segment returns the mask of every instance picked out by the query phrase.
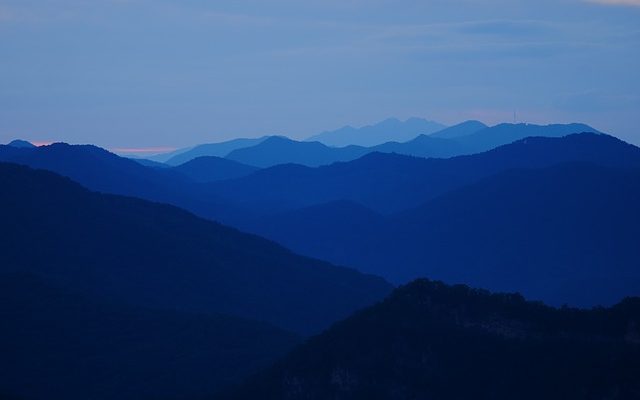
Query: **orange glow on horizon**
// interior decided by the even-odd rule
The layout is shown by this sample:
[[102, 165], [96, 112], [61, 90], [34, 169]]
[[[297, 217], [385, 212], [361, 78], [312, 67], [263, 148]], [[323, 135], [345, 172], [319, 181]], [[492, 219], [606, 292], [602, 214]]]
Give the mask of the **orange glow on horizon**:
[[29, 142], [38, 147], [51, 145], [51, 144], [55, 142], [49, 141], [31, 141]]

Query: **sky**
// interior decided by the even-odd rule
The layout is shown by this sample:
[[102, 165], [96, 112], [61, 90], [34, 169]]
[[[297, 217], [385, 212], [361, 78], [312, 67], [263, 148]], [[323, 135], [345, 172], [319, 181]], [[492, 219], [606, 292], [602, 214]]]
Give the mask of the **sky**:
[[111, 149], [150, 152], [234, 138], [281, 134], [300, 139], [346, 125], [361, 126], [389, 118], [422, 117], [449, 125], [473, 118], [489, 124], [514, 121], [536, 123], [582, 122], [638, 145], [640, 139], [640, 0], [232, 0], [0, 0], [0, 143], [20, 138], [36, 142], [92, 143]]

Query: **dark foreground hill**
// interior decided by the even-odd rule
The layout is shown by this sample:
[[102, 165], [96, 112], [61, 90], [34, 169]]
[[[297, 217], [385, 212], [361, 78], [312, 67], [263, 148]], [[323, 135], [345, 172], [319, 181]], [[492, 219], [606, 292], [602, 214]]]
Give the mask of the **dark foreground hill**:
[[136, 199], [90, 192], [69, 180], [45, 171], [37, 171], [11, 164], [0, 164], [0, 241], [3, 245], [0, 254], [0, 272], [28, 272], [44, 278], [55, 285], [88, 294], [143, 306], [207, 313], [216, 312], [267, 321], [283, 328], [303, 333], [316, 332], [357, 309], [377, 301], [390, 291], [391, 286], [382, 279], [294, 254], [270, 241], [205, 220], [177, 208]]
[[356, 314], [298, 348], [277, 364], [221, 398], [241, 400], [248, 399], [362, 400], [455, 399], [616, 399], [638, 399], [640, 395], [640, 298], [630, 298], [611, 308], [590, 310], [556, 309], [530, 302], [515, 294], [494, 294], [461, 286], [449, 286], [426, 280], [419, 280], [397, 290], [383, 302]]
[[299, 340], [296, 336], [265, 324], [221, 315], [201, 315], [162, 310], [152, 310], [99, 302], [73, 293], [51, 287], [39, 279], [26, 275], [0, 275], [0, 355], [0, 388], [32, 400], [86, 400], [184, 398], [200, 396], [217, 390], [226, 385], [234, 383], [268, 365], [286, 353]]

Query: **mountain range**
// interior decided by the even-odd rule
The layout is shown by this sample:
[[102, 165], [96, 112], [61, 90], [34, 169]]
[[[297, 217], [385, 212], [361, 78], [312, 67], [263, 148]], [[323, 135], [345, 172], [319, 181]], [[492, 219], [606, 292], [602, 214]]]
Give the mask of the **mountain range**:
[[570, 135], [565, 138], [548, 138], [526, 139], [491, 151], [469, 156], [446, 159], [427, 159], [396, 154], [372, 153], [353, 161], [312, 168], [296, 165], [282, 165], [260, 170], [246, 177], [211, 184], [215, 192], [222, 200], [251, 209], [283, 211], [340, 200], [354, 201], [379, 213], [389, 214], [420, 206], [424, 202], [448, 191], [511, 168], [538, 168], [571, 161], [592, 161], [611, 166], [638, 165], [638, 148], [606, 135], [594, 134]]
[[[452, 282], [463, 282], [497, 290], [519, 290], [531, 297], [558, 304], [567, 303], [577, 305], [612, 304], [625, 294], [637, 294], [640, 290], [640, 275], [634, 265], [639, 255], [634, 242], [639, 217], [633, 205], [640, 200], [640, 149], [606, 135], [582, 134], [561, 138], [530, 138], [481, 154], [442, 160], [426, 160], [379, 154], [377, 159], [362, 168], [376, 177], [368, 188], [345, 183], [346, 177], [359, 176], [341, 171], [298, 170], [298, 180], [290, 179], [288, 194], [298, 201], [321, 201], [300, 208], [283, 211], [248, 222], [242, 228], [272, 239], [302, 254], [325, 259], [382, 276], [398, 284], [422, 276], [428, 276]], [[372, 206], [393, 204], [386, 197], [398, 201], [404, 193], [408, 202], [422, 198], [422, 204], [386, 214]], [[270, 188], [265, 197], [281, 194], [275, 176], [296, 176], [280, 172], [263, 178]], [[375, 173], [379, 165], [390, 177], [387, 184]], [[391, 157], [401, 167], [394, 171], [385, 160]], [[281, 199], [268, 198], [274, 204], [286, 204], [288, 196]], [[237, 182], [230, 182], [234, 193], [242, 193]], [[259, 189], [245, 197], [256, 201]], [[396, 177], [407, 178], [404, 190]], [[247, 188], [263, 187], [253, 181]], [[324, 169], [338, 169], [339, 164]]]
[[[148, 168], [93, 147], [54, 145], [30, 149], [0, 148], [0, 156], [36, 167], [44, 167], [69, 176], [94, 190], [135, 196], [180, 206], [206, 218], [215, 219], [274, 240], [299, 253], [382, 276], [397, 284], [425, 275], [453, 282], [470, 283], [498, 290], [521, 290], [530, 297], [558, 304], [565, 302], [576, 305], [609, 304], [618, 300], [621, 293], [635, 294], [638, 286], [635, 273], [624, 270], [635, 256], [623, 234], [634, 219], [616, 219], [617, 227], [611, 237], [618, 238], [620, 261], [607, 279], [601, 278], [604, 259], [600, 257], [586, 257], [604, 251], [607, 241], [597, 241], [584, 252], [578, 244], [552, 234], [554, 220], [537, 227], [538, 231], [531, 244], [539, 246], [537, 263], [545, 267], [536, 275], [537, 264], [514, 260], [505, 250], [487, 254], [481, 262], [474, 261], [474, 266], [461, 256], [475, 257], [484, 248], [499, 246], [500, 241], [521, 240], [516, 234], [503, 238], [488, 231], [490, 223], [473, 225], [460, 221], [459, 232], [469, 232], [470, 237], [463, 241], [449, 236], [446, 226], [452, 223], [445, 220], [439, 225], [423, 219], [433, 206], [427, 205], [440, 197], [513, 169], [539, 169], [566, 163], [588, 163], [615, 169], [609, 172], [614, 183], [617, 168], [627, 169], [640, 167], [639, 149], [605, 134], [585, 134], [556, 138], [529, 138], [479, 154], [445, 159], [426, 159], [395, 154], [373, 153], [353, 161], [315, 168], [289, 164], [258, 170], [244, 177], [200, 184], [173, 168]], [[513, 197], [515, 188], [505, 181], [503, 185], [494, 185], [489, 204], [496, 204], [497, 199]], [[500, 279], [489, 273], [490, 269], [505, 270], [510, 267], [527, 269], [533, 275], [520, 279], [502, 274]], [[453, 221], [473, 205], [463, 198], [454, 208], [443, 211]], [[597, 221], [582, 233], [586, 241], [597, 238], [607, 221]], [[560, 174], [567, 182], [557, 181], [560, 201], [576, 197], [568, 190], [571, 178]], [[576, 188], [587, 192], [585, 204], [595, 207], [593, 201], [599, 201], [598, 187]], [[610, 196], [607, 206], [628, 208], [635, 199], [630, 191], [627, 203]], [[545, 284], [545, 276], [558, 268], [563, 271], [553, 285]], [[491, 217], [504, 222], [510, 221], [505, 209], [496, 209]], [[541, 211], [561, 216], [554, 202], [549, 200]], [[559, 267], [555, 247], [565, 248], [565, 266]], [[522, 208], [531, 214], [540, 205], [532, 200]], [[576, 168], [576, 174], [591, 174], [585, 165]], [[479, 249], [475, 235], [481, 235], [485, 246]], [[564, 229], [570, 229], [576, 223], [567, 221]], [[444, 240], [460, 244], [455, 249]], [[600, 214], [612, 216], [610, 208]], [[436, 236], [425, 244], [422, 238]], [[581, 269], [585, 257], [590, 261]], [[525, 174], [522, 179], [537, 179]], [[603, 284], [595, 289], [598, 278]]]
[[[60, 143], [37, 147], [21, 140], [0, 147], [0, 319], [0, 398], [31, 400], [132, 399], [334, 399], [511, 398], [628, 399], [640, 395], [636, 377], [640, 372], [639, 298], [622, 298], [640, 294], [640, 249], [640, 149], [581, 124], [539, 126], [506, 124], [488, 127], [474, 120], [431, 133], [370, 146], [330, 147], [318, 141], [300, 142], [277, 136], [215, 144], [173, 152], [175, 165], [158, 161], [123, 158], [94, 146], [72, 146]], [[466, 285], [504, 292], [522, 294], [493, 294]], [[392, 283], [413, 282], [394, 291]]]
[[194, 152], [185, 152], [168, 162], [172, 165], [177, 165], [176, 161], [185, 162], [197, 156], [220, 156], [249, 165], [262, 168], [291, 163], [314, 167], [340, 162], [351, 161], [373, 152], [394, 153], [427, 158], [444, 158], [481, 152], [528, 137], [540, 136], [545, 137], [560, 137], [572, 134], [585, 132], [600, 133], [585, 124], [547, 125], [517, 124], [502, 124], [489, 127], [477, 121], [467, 121], [431, 134], [417, 134], [405, 140], [398, 139], [367, 147], [351, 144], [339, 147], [333, 147], [319, 141], [298, 141], [282, 136], [270, 136], [252, 140], [243, 139], [215, 144], [197, 146]]

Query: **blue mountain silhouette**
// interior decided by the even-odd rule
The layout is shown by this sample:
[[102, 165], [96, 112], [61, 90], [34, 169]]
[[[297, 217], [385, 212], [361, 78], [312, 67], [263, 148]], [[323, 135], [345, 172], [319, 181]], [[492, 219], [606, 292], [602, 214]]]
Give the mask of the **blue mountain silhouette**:
[[467, 136], [475, 133], [483, 129], [489, 128], [483, 123], [479, 121], [474, 120], [470, 120], [455, 125], [450, 127], [445, 128], [430, 135], [429, 136], [437, 138], [450, 139], [455, 139], [461, 137]]
[[16, 139], [7, 144], [9, 146], [20, 148], [31, 148], [36, 147], [36, 146], [29, 142], [24, 140]]
[[33, 168], [45, 169], [70, 178], [91, 190], [106, 193], [132, 196], [154, 201], [176, 205], [208, 218], [224, 217], [229, 220], [245, 216], [247, 212], [219, 198], [203, 185], [197, 185], [185, 175], [169, 168], [150, 168], [130, 159], [120, 157], [96, 146], [86, 145], [70, 145], [61, 143], [29, 149], [0, 146], [0, 161], [10, 162], [29, 166]]
[[172, 168], [173, 170], [181, 173], [188, 177], [192, 180], [198, 182], [211, 182], [228, 179], [243, 177], [255, 172], [258, 168], [244, 164], [228, 159], [212, 156], [205, 156], [196, 158], [185, 163]]
[[296, 255], [270, 241], [200, 218], [174, 207], [131, 198], [89, 192], [76, 183], [46, 171], [38, 171], [12, 164], [0, 164], [0, 182], [4, 195], [0, 197], [0, 216], [3, 221], [0, 237], [3, 247], [0, 257], [0, 273], [21, 272], [36, 274], [54, 285], [95, 296], [147, 307], [165, 308], [204, 313], [222, 313], [269, 322], [286, 329], [305, 333], [316, 332], [361, 307], [382, 298], [390, 289], [390, 285], [380, 278], [364, 275], [353, 270]]
[[278, 136], [273, 136], [252, 147], [247, 147], [235, 150], [226, 156], [228, 159], [263, 168], [283, 164], [293, 163], [310, 166], [317, 166], [330, 164], [339, 161], [349, 161], [360, 157], [370, 151], [366, 148], [358, 146], [350, 146], [338, 148], [329, 147], [319, 142], [302, 142]]
[[[451, 282], [462, 282], [495, 290], [517, 290], [533, 298], [556, 304], [569, 304], [583, 306], [614, 303], [626, 295], [640, 295], [640, 272], [636, 267], [640, 251], [634, 240], [640, 233], [640, 217], [635, 206], [640, 199], [640, 169], [619, 169], [586, 164], [562, 164], [544, 169], [511, 170], [435, 198], [418, 208], [382, 219], [378, 216], [359, 217], [356, 224], [351, 224], [342, 215], [346, 209], [333, 203], [277, 215], [265, 221], [259, 221], [255, 231], [306, 255], [323, 257], [334, 262], [348, 264], [399, 283], [422, 276], [428, 276]], [[320, 224], [316, 215], [322, 215]]]
[[[631, 190], [624, 196], [614, 190], [622, 190], [624, 184], [612, 187], [609, 194], [599, 186], [573, 187], [570, 174], [575, 172], [575, 179], [607, 175], [594, 165], [611, 167], [611, 182], [617, 182], [618, 168], [622, 171], [640, 169], [640, 149], [607, 135], [581, 134], [562, 138], [530, 138], [481, 154], [442, 160], [426, 160], [394, 156], [397, 166], [405, 164], [394, 172], [407, 180], [403, 185], [397, 185], [399, 179], [383, 180], [373, 168], [391, 156], [383, 155], [367, 169], [375, 177], [369, 187], [346, 183], [344, 177], [357, 175], [335, 170], [339, 165], [316, 169], [299, 168], [297, 178], [292, 179], [288, 194], [279, 200], [271, 197], [264, 201], [295, 208], [247, 222], [242, 228], [275, 240], [300, 253], [359, 268], [364, 271], [375, 273], [400, 283], [419, 276], [432, 276], [455, 282], [469, 282], [480, 286], [503, 290], [517, 290], [556, 303], [588, 304], [609, 303], [619, 300], [620, 293], [634, 294], [640, 289], [636, 272], [611, 270], [610, 277], [596, 279], [590, 268], [600, 269], [599, 274], [610, 268], [604, 257], [595, 256], [610, 246], [610, 241], [589, 242], [606, 232], [619, 243], [617, 265], [622, 267], [635, 265], [634, 246], [625, 238], [634, 236], [625, 231], [635, 223], [632, 212], [637, 193]], [[579, 229], [569, 217], [580, 208], [569, 209], [564, 218], [551, 198], [542, 203], [533, 191], [526, 191], [527, 185], [533, 186], [535, 174], [541, 174], [558, 193], [558, 204], [569, 199], [593, 207], [590, 211], [603, 217], [590, 217], [585, 210], [582, 217], [594, 224], [590, 229], [582, 228], [575, 238], [585, 235], [584, 242], [570, 241], [556, 233], [552, 218], [565, 223], [564, 230]], [[359, 204], [367, 203], [373, 209], [387, 197], [397, 200], [406, 193], [405, 206], [420, 195], [426, 204], [384, 217]], [[543, 213], [539, 220], [549, 222], [533, 231], [532, 222], [506, 214], [518, 193], [525, 191], [529, 196], [520, 213], [525, 216]], [[523, 174], [521, 188], [505, 185], [482, 186], [486, 180], [514, 169], [531, 169], [531, 175]], [[486, 191], [486, 204], [480, 204], [475, 194], [461, 194], [447, 201], [452, 207], [430, 211], [436, 202], [473, 184]], [[555, 271], [552, 279], [545, 268], [552, 268], [562, 259], [568, 271], [563, 276]], [[504, 270], [493, 274], [491, 268], [510, 268], [523, 279], [508, 281]], [[534, 266], [521, 265], [506, 256], [509, 251], [527, 258]], [[265, 179], [272, 189], [266, 196], [280, 194], [275, 175]], [[327, 203], [294, 209], [305, 201], [330, 198]], [[476, 222], [467, 217], [471, 210], [487, 217], [486, 221]], [[561, 165], [577, 162], [595, 164], [572, 169]], [[615, 220], [611, 212], [629, 212], [629, 218]], [[506, 224], [499, 231], [505, 238], [489, 230], [500, 222]], [[552, 251], [555, 247], [565, 249], [565, 260]], [[423, 218], [424, 213], [441, 216], [435, 221]], [[604, 226], [618, 221], [614, 233]], [[558, 166], [557, 175], [542, 168]], [[525, 256], [532, 248], [540, 258]], [[231, 185], [235, 193], [239, 193], [238, 185]], [[354, 203], [337, 200], [349, 197]], [[528, 277], [522, 268], [530, 268]], [[486, 255], [482, 249], [493, 249]], [[575, 198], [580, 192], [585, 199]], [[634, 179], [628, 178], [631, 189]], [[477, 243], [485, 243], [478, 250]], [[380, 196], [380, 202], [371, 202]]]
[[401, 121], [395, 118], [390, 118], [375, 124], [359, 128], [355, 128], [348, 126], [332, 131], [328, 131], [312, 136], [307, 140], [314, 141], [318, 141], [330, 146], [344, 147], [350, 145], [369, 146], [373, 146], [391, 141], [397, 141], [402, 142], [412, 139], [421, 134], [430, 134], [445, 128], [445, 126], [435, 122], [419, 118], [411, 118], [405, 121]]
[[174, 166], [179, 165], [196, 158], [206, 156], [226, 157], [231, 152], [237, 149], [256, 145], [270, 137], [268, 136], [264, 136], [259, 138], [240, 138], [218, 143], [203, 144], [187, 149], [182, 149], [172, 153], [160, 155], [152, 158], [153, 160], [167, 163]]
[[522, 123], [518, 124], [506, 124], [506, 123], [483, 129], [476, 132], [470, 135], [458, 137], [454, 139], [467, 148], [468, 154], [481, 152], [528, 137], [563, 137], [571, 134], [587, 132], [596, 133], [602, 133], [587, 125], [575, 123], [569, 124], [562, 124], [540, 125]]
[[590, 161], [613, 166], [638, 165], [638, 148], [606, 135], [585, 133], [561, 138], [530, 138], [480, 154], [444, 159], [427, 159], [394, 154], [372, 153], [353, 161], [315, 168], [310, 168], [297, 165], [281, 165], [261, 170], [246, 177], [214, 184], [216, 195], [249, 208], [280, 211], [340, 200], [354, 201], [380, 213], [392, 213], [418, 206], [429, 199], [447, 191], [510, 168], [527, 168], [542, 167], [569, 161]]
[[351, 145], [344, 147], [330, 147], [319, 142], [302, 142], [282, 137], [271, 137], [254, 146], [250, 146], [237, 149], [228, 154], [227, 158], [247, 164], [264, 168], [281, 164], [295, 163], [312, 167], [353, 160], [372, 152], [393, 153], [422, 157], [447, 158], [455, 156], [478, 153], [528, 137], [559, 137], [577, 133], [587, 132], [600, 133], [584, 124], [550, 125], [545, 126], [526, 124], [503, 124], [492, 127], [487, 127], [475, 121], [469, 121], [440, 132], [432, 135], [423, 134], [404, 142], [394, 141], [368, 147]]

